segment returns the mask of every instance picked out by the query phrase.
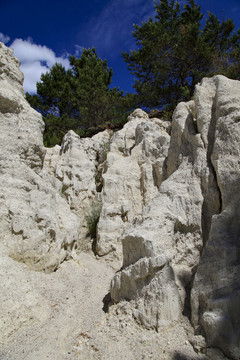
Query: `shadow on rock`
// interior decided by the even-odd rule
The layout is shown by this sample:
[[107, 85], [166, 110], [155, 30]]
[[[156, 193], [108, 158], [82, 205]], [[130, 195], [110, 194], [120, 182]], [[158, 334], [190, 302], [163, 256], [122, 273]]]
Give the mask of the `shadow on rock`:
[[[195, 357], [184, 354], [185, 353], [176, 352], [173, 357], [172, 360], [199, 360], [200, 358], [197, 354]], [[201, 357], [201, 360], [207, 360], [207, 358], [205, 357]]]
[[103, 305], [102, 310], [106, 313], [108, 313], [109, 307], [111, 306], [112, 302], [111, 296], [110, 292], [107, 294], [106, 294], [102, 301], [103, 303]]

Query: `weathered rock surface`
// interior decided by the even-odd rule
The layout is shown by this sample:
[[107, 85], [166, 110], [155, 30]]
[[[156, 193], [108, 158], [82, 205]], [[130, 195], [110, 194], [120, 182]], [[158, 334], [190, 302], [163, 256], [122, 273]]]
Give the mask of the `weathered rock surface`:
[[[240, 355], [240, 253], [240, 176], [240, 82], [232, 81], [222, 77], [218, 77], [211, 80], [216, 89], [216, 93], [213, 100], [211, 122], [209, 126], [215, 134], [209, 155], [215, 174], [216, 181], [220, 197], [219, 211], [213, 215], [209, 234], [198, 268], [194, 281], [191, 297], [192, 315], [192, 320], [195, 327], [201, 326], [207, 339], [208, 345], [222, 349], [227, 356], [234, 359], [238, 359]], [[203, 103], [205, 95], [199, 87], [197, 91], [198, 97], [196, 102]]]
[[[221, 76], [205, 79], [196, 88], [194, 100], [177, 106], [171, 123], [148, 115], [140, 109], [135, 110], [122, 130], [115, 133], [104, 131], [89, 139], [82, 139], [72, 131], [66, 133], [61, 146], [45, 149], [42, 142], [43, 122], [40, 115], [29, 106], [24, 97], [22, 87], [23, 77], [19, 69], [19, 63], [10, 50], [0, 43], [0, 228], [1, 232], [0, 245], [0, 359], [68, 359], [117, 359], [127, 358], [177, 359], [182, 357], [186, 359], [240, 359], [240, 251], [240, 215], [239, 211], [240, 189], [240, 83]], [[91, 249], [91, 242], [88, 236], [87, 219], [101, 203], [96, 242], [93, 247], [99, 261], [92, 255], [81, 252]], [[107, 316], [101, 309], [106, 310], [109, 299], [108, 290], [114, 303]], [[113, 271], [121, 261], [123, 266], [114, 276], [109, 289]], [[149, 330], [139, 327], [132, 318], [132, 313], [137, 321]], [[53, 272], [46, 274], [31, 270]]]
[[110, 140], [111, 133], [107, 130], [99, 133], [91, 138], [82, 139], [71, 130], [64, 137], [61, 147], [57, 145], [53, 148], [47, 149], [44, 161], [43, 170], [47, 172], [52, 178], [53, 184], [57, 191], [63, 195], [69, 205], [72, 212], [77, 215], [80, 226], [78, 238], [78, 247], [81, 248], [88, 232], [86, 221], [86, 214], [90, 216], [92, 210], [98, 201], [101, 202], [99, 194], [98, 182], [102, 175], [102, 165], [105, 160], [104, 152]]
[[77, 217], [71, 212], [67, 203], [51, 185], [50, 181], [42, 173], [42, 169], [45, 153], [42, 140], [42, 133], [44, 125], [40, 114], [33, 110], [25, 100], [22, 88], [23, 77], [18, 67], [19, 63], [5, 46], [1, 44], [0, 77], [1, 98], [0, 105], [0, 120], [1, 124], [0, 143], [0, 190], [1, 212], [0, 227], [2, 236], [1, 243], [4, 247], [6, 252], [14, 259], [26, 263], [32, 269], [52, 271], [65, 259], [78, 239], [79, 225]]
[[205, 79], [196, 88], [194, 101], [179, 104], [173, 117], [171, 139], [167, 160], [167, 178], [161, 184], [158, 195], [143, 209], [142, 218], [126, 230], [123, 236], [123, 269], [116, 274], [112, 282], [111, 294], [114, 301], [125, 299], [132, 300], [134, 316], [146, 326], [159, 328], [180, 319], [182, 312], [191, 316], [195, 329], [206, 336], [208, 346], [217, 347], [230, 357], [238, 360], [240, 353], [239, 331], [240, 315], [239, 310], [240, 294], [239, 290], [240, 278], [239, 268], [240, 264], [239, 249], [240, 219], [238, 206], [240, 193], [240, 156], [240, 124], [239, 119], [240, 83], [221, 76], [217, 76], [211, 79]]
[[146, 113], [139, 109], [132, 113], [123, 129], [115, 133], [111, 140], [106, 162], [105, 167], [106, 170], [103, 175], [102, 206], [102, 210], [98, 226], [97, 253], [101, 256], [105, 255], [113, 251], [116, 257], [121, 258], [122, 256], [121, 238], [124, 230], [142, 214], [143, 206], [156, 196], [157, 193], [164, 176], [164, 161], [166, 157], [170, 140], [169, 131], [170, 124], [157, 119], [149, 119]]
[[[182, 312], [187, 305], [185, 302], [189, 285], [192, 280], [194, 269], [198, 265], [202, 243], [201, 218], [203, 199], [200, 180], [194, 170], [194, 161], [189, 161], [188, 156], [193, 156], [191, 146], [179, 166], [160, 186], [158, 194], [149, 204], [145, 206], [141, 218], [126, 231], [123, 238], [123, 270], [117, 274], [113, 280], [111, 293], [113, 300], [118, 301], [123, 298], [134, 300], [134, 314], [145, 326], [157, 328], [168, 325], [179, 319]], [[184, 116], [188, 115], [190, 105], [181, 104], [175, 115], [175, 120]], [[183, 132], [180, 137], [183, 143], [190, 139], [195, 142], [188, 128], [183, 127]], [[172, 163], [171, 156], [171, 147], [176, 148], [175, 139], [172, 135], [170, 144], [168, 162]], [[176, 125], [173, 120], [172, 133]]]
[[100, 164], [105, 160], [103, 152], [107, 143], [108, 144], [111, 133], [107, 131], [96, 135], [91, 139], [81, 139], [72, 131], [66, 134], [61, 147], [57, 146], [52, 149], [44, 149], [42, 139], [42, 133], [44, 125], [40, 114], [33, 110], [25, 100], [22, 88], [23, 76], [19, 69], [19, 62], [5, 46], [1, 44], [0, 79], [0, 111], [1, 131], [0, 138], [1, 184], [0, 188], [1, 210], [0, 226], [3, 236], [2, 242], [7, 249], [7, 253], [14, 259], [26, 263], [31, 269], [51, 271], [56, 269], [65, 258], [73, 255], [75, 250], [81, 247], [87, 233], [86, 224], [86, 214], [90, 211], [97, 194], [96, 176], [102, 172]]

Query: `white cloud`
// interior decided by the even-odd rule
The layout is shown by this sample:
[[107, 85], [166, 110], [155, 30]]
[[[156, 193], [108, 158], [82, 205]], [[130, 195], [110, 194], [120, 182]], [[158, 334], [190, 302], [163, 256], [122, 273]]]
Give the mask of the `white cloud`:
[[21, 64], [21, 69], [24, 75], [24, 90], [31, 93], [36, 93], [36, 82], [40, 80], [41, 73], [46, 73], [56, 62], [61, 63], [67, 69], [70, 67], [68, 58], [68, 54], [64, 55], [61, 57], [57, 57], [53, 51], [53, 50], [45, 46], [34, 44], [30, 38], [26, 40], [20, 39], [15, 39], [10, 47], [14, 49], [14, 55], [20, 60]]
[[10, 37], [6, 35], [4, 35], [4, 34], [0, 32], [0, 41], [4, 43], [5, 44], [9, 42], [10, 41]]
[[76, 57], [80, 57], [82, 55], [84, 48], [83, 47], [79, 45], [75, 45], [75, 55]]
[[110, 0], [98, 16], [91, 19], [89, 23], [89, 29], [88, 38], [92, 44], [105, 53], [108, 53], [110, 57], [120, 56], [121, 50], [128, 50], [130, 47], [135, 46], [135, 41], [131, 35], [134, 23], [140, 24], [144, 21], [147, 21], [149, 17], [155, 17], [155, 11], [154, 2], [151, 0]]
[[23, 63], [21, 64], [20, 68], [24, 75], [24, 90], [30, 93], [36, 93], [36, 84], [40, 79], [42, 73], [46, 73], [49, 69], [48, 67], [41, 65], [41, 61], [33, 61], [35, 62], [31, 62]]

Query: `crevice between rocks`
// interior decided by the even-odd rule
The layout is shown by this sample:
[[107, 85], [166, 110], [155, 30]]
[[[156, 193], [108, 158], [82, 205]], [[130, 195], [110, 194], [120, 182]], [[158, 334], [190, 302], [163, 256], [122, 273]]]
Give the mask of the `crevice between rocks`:
[[213, 152], [215, 141], [216, 130], [217, 118], [217, 112], [216, 107], [217, 95], [214, 96], [211, 112], [211, 119], [208, 131], [207, 140], [208, 138], [207, 155], [207, 166], [209, 170], [208, 178], [202, 177], [202, 192], [204, 200], [202, 207], [202, 229], [203, 245], [204, 247], [208, 240], [212, 222], [212, 217], [213, 215], [221, 213], [222, 209], [222, 202], [221, 191], [218, 185], [217, 176], [215, 169], [212, 163], [211, 157]]

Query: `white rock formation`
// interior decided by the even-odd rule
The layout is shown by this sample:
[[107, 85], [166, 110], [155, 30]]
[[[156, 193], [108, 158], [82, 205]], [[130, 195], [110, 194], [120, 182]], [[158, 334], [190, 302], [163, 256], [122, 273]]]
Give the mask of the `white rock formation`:
[[[229, 80], [220, 76], [208, 81], [216, 91], [212, 104], [211, 121], [209, 127], [214, 134], [209, 155], [214, 171], [220, 197], [220, 210], [213, 215], [209, 234], [198, 268], [194, 281], [191, 295], [192, 321], [195, 327], [203, 329], [209, 346], [220, 348], [228, 356], [233, 359], [240, 358], [240, 255], [240, 166], [240, 82]], [[205, 94], [199, 86], [197, 92], [198, 109], [205, 99]], [[198, 126], [204, 128], [203, 120]]]
[[52, 271], [68, 256], [78, 239], [80, 225], [76, 215], [72, 213], [64, 198], [56, 191], [45, 174], [41, 174], [45, 152], [42, 140], [42, 133], [44, 126], [41, 115], [32, 109], [25, 99], [22, 88], [23, 76], [19, 69], [19, 61], [13, 57], [12, 52], [0, 43], [0, 87], [1, 91], [0, 100], [0, 121], [1, 125], [0, 142], [0, 213], [1, 245], [3, 252], [10, 255], [13, 259], [24, 262], [32, 269]]
[[111, 140], [103, 177], [102, 206], [102, 210], [98, 226], [98, 236], [96, 250], [99, 256], [103, 256], [113, 251], [116, 257], [121, 258], [122, 254], [121, 241], [120, 241], [125, 229], [141, 215], [143, 206], [156, 196], [164, 175], [164, 161], [167, 155], [170, 137], [166, 130], [169, 130], [169, 123], [156, 119], [149, 119], [147, 114], [138, 108], [132, 113], [123, 129], [115, 133]]
[[110, 140], [111, 133], [107, 130], [99, 133], [91, 138], [80, 139], [80, 137], [71, 130], [64, 137], [61, 147], [57, 145], [53, 148], [47, 149], [43, 168], [49, 175], [54, 176], [52, 180], [57, 191], [63, 194], [72, 211], [78, 216], [79, 222], [81, 224], [78, 244], [80, 247], [88, 231], [86, 221], [87, 214], [91, 214], [92, 208], [99, 199], [98, 194], [102, 187], [98, 191], [97, 184], [102, 173], [101, 166], [105, 159], [104, 151]]
[[[135, 318], [146, 327], [161, 330], [182, 320], [182, 313], [191, 319], [196, 335], [191, 341], [198, 350], [206, 346], [219, 349], [232, 360], [240, 358], [240, 285], [240, 254], [239, 249], [240, 227], [240, 120], [240, 83], [221, 76], [205, 79], [197, 86], [193, 100], [187, 103], [180, 103], [175, 110], [172, 123], [148, 117], [140, 108], [134, 111], [124, 128], [113, 135], [108, 131], [102, 132], [89, 139], [82, 139], [71, 130], [65, 135], [62, 145], [49, 149], [43, 148], [42, 135], [44, 125], [40, 115], [29, 106], [24, 97], [22, 86], [23, 79], [18, 60], [13, 57], [12, 52], [0, 43], [0, 232], [0, 270], [1, 286], [0, 327], [5, 339], [27, 323], [47, 321], [52, 305], [46, 301], [44, 291], [32, 291], [28, 280], [39, 290], [38, 280], [47, 281], [43, 274], [31, 272], [27, 269], [50, 271], [56, 270], [64, 259], [73, 258], [86, 242], [91, 245], [90, 239], [86, 237], [87, 231], [86, 216], [92, 213], [97, 201], [102, 204], [95, 250], [98, 256], [113, 260], [114, 267], [123, 258], [123, 266], [115, 275], [111, 284], [111, 298], [116, 303], [126, 300]], [[10, 321], [7, 314], [12, 309], [17, 320]], [[81, 268], [72, 261], [72, 269]], [[57, 290], [53, 273], [51, 278]], [[84, 269], [80, 271], [84, 280]], [[206, 354], [214, 353], [210, 348]], [[16, 296], [12, 301], [13, 289]], [[22, 265], [13, 260], [27, 264]], [[94, 274], [95, 283], [98, 277]]]
[[[125, 298], [135, 300], [134, 309], [135, 316], [146, 326], [159, 328], [178, 320], [183, 309], [186, 296], [186, 292], [193, 275], [192, 271], [199, 261], [200, 251], [202, 247], [201, 228], [201, 215], [203, 199], [200, 180], [195, 173], [193, 166], [194, 162], [190, 162], [188, 158], [192, 153], [190, 149], [176, 171], [171, 174], [161, 185], [158, 193], [149, 204], [145, 206], [140, 220], [132, 225], [125, 233], [123, 239], [123, 270], [117, 274], [112, 283], [111, 295], [115, 302]], [[180, 111], [184, 117], [188, 112], [188, 106], [182, 105], [176, 113], [175, 122]], [[181, 137], [184, 144], [186, 138], [192, 138], [189, 129], [184, 130]], [[174, 137], [170, 144], [169, 155], [171, 146], [175, 146]], [[175, 125], [173, 121], [173, 130]], [[169, 156], [168, 161], [171, 161]]]
[[105, 160], [105, 149], [109, 142], [111, 132], [107, 131], [97, 134], [91, 139], [82, 139], [72, 131], [68, 132], [65, 136], [62, 145], [48, 150], [43, 147], [42, 136], [44, 125], [40, 114], [33, 110], [25, 100], [22, 87], [23, 76], [19, 69], [19, 61], [13, 57], [12, 52], [2, 44], [1, 48], [0, 69], [0, 117], [1, 125], [0, 144], [1, 178], [0, 193], [1, 205], [0, 210], [1, 214], [0, 227], [2, 231], [6, 251], [13, 259], [24, 262], [30, 267], [36, 270], [53, 271], [66, 258], [73, 255], [75, 249], [81, 248], [87, 233], [86, 217], [98, 196], [97, 182], [96, 178], [101, 176], [102, 172], [101, 165]]
[[240, 183], [239, 179], [240, 169], [240, 124], [239, 119], [240, 83], [221, 76], [217, 76], [211, 79], [205, 79], [196, 88], [194, 101], [178, 104], [173, 117], [171, 140], [167, 160], [167, 178], [160, 186], [158, 195], [143, 209], [142, 219], [131, 226], [123, 235], [123, 269], [116, 274], [112, 282], [111, 294], [114, 301], [125, 299], [132, 300], [134, 316], [146, 326], [159, 328], [172, 323], [180, 318], [182, 312], [189, 315], [192, 311], [192, 321], [195, 328], [206, 336], [208, 346], [218, 347], [227, 355], [234, 359], [238, 359], [240, 354], [239, 331], [240, 315], [239, 311], [240, 295], [239, 289], [240, 277], [239, 269], [240, 265], [239, 248], [240, 221], [239, 210]]

